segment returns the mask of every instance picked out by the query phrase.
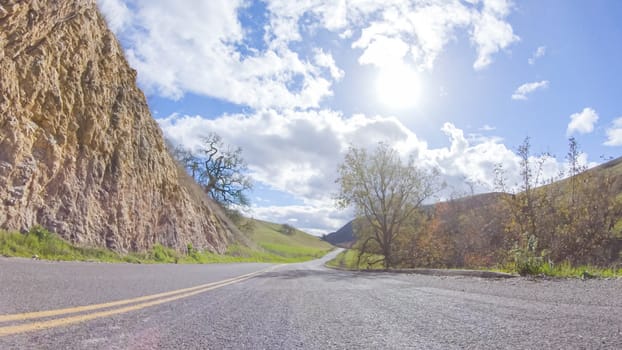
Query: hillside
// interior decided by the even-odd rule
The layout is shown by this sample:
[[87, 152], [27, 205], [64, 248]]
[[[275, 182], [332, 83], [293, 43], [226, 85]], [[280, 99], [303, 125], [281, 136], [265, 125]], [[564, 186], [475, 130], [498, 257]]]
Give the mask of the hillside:
[[[618, 193], [622, 193], [622, 157], [618, 157], [618, 158], [610, 160], [593, 168], [586, 170], [582, 175], [594, 176], [605, 175], [611, 176], [613, 179], [613, 184], [614, 188]], [[554, 186], [564, 184], [571, 180], [568, 178], [556, 182], [550, 185]]]
[[283, 257], [288, 258], [321, 257], [332, 248], [331, 244], [321, 240], [320, 238], [290, 227], [284, 227], [284, 225], [266, 222], [264, 221], [251, 219], [253, 223], [253, 227], [252, 232], [246, 234], [249, 240], [261, 250]]
[[622, 157], [618, 157], [618, 158], [610, 160], [592, 169], [588, 170], [589, 171], [609, 171], [613, 174], [622, 177]]
[[[356, 240], [353, 230], [353, 226], [354, 220], [352, 220], [336, 231], [326, 235], [323, 239], [328, 242], [334, 245], [346, 248], [352, 247]], [[476, 209], [488, 206], [498, 201], [503, 194], [499, 193], [486, 193], [467, 197], [465, 197], [454, 200], [454, 202], [460, 203], [467, 207]], [[431, 214], [434, 209], [435, 205], [426, 205], [421, 208]]]
[[336, 231], [328, 234], [322, 239], [334, 245], [342, 247], [347, 248], [351, 247], [355, 240], [353, 229], [353, 220], [352, 220]]
[[[413, 266], [464, 267], [492, 266], [512, 258], [510, 253], [521, 236], [517, 224], [510, 211], [517, 210], [520, 200], [515, 200], [515, 196], [503, 193], [485, 193], [424, 206], [428, 219], [421, 226], [413, 241], [408, 243], [404, 264]], [[616, 261], [622, 250], [622, 217], [616, 206], [602, 203], [612, 203], [622, 195], [622, 156], [577, 175], [582, 184], [588, 183], [587, 179], [609, 178], [607, 187], [596, 187], [603, 192], [594, 193], [593, 189], [578, 193], [577, 201], [588, 206], [580, 211], [587, 214], [565, 216], [565, 208], [557, 209], [558, 204], [569, 203], [569, 177], [534, 189], [534, 196], [543, 198], [535, 204], [537, 219], [537, 237], [540, 249], [544, 249], [547, 256], [557, 261], [570, 260], [584, 262], [596, 261], [600, 263]], [[326, 240], [338, 246], [354, 238], [351, 221], [339, 230], [327, 236]], [[575, 229], [571, 225], [586, 225]]]
[[0, 229], [25, 231], [36, 225], [41, 225], [78, 246], [104, 247], [119, 251], [144, 251], [159, 243], [182, 252], [189, 243], [197, 248], [222, 253], [231, 239], [231, 233], [210, 201], [191, 187], [188, 177], [176, 164], [166, 150], [161, 131], [151, 115], [144, 95], [136, 86], [136, 71], [129, 66], [115, 37], [108, 29], [93, 0], [2, 2], [0, 25]]

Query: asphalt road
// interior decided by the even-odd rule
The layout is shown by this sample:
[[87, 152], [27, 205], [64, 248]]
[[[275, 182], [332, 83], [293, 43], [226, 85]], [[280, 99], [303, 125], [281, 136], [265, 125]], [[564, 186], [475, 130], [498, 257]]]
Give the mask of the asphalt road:
[[[323, 268], [323, 260], [282, 266], [262, 264], [198, 265], [147, 265], [43, 262], [20, 259], [0, 259], [0, 349], [377, 349], [622, 349], [622, 280], [572, 280], [486, 279], [474, 277], [443, 277], [406, 274], [358, 273]], [[52, 316], [23, 313], [71, 308]], [[79, 306], [106, 303], [91, 310], [74, 309]], [[180, 290], [181, 291], [142, 300], [136, 298]], [[238, 280], [230, 278], [264, 270]], [[128, 300], [124, 305], [111, 305], [107, 303]]]

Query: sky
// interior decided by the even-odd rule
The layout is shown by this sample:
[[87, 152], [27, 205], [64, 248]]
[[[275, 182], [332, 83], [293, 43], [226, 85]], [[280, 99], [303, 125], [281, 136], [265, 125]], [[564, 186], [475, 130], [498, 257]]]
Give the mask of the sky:
[[413, 157], [418, 167], [438, 169], [447, 188], [434, 199], [442, 200], [456, 195], [494, 191], [493, 168], [502, 163], [510, 186], [519, 183], [517, 147], [529, 136], [534, 157], [547, 152], [543, 177], [554, 177], [566, 168], [568, 137], [575, 137], [582, 151], [581, 162], [590, 167], [621, 154], [622, 138], [622, 1], [536, 0], [517, 1], [499, 0], [282, 0], [251, 1], [235, 0], [96, 0], [111, 30], [116, 34], [132, 67], [138, 71], [138, 84], [166, 138], [190, 150], [198, 148], [202, 137], [214, 131], [228, 144], [241, 147], [254, 183], [248, 215], [273, 222], [286, 223], [317, 235], [334, 231], [352, 218], [352, 211], [335, 208], [337, 168], [349, 146], [372, 148], [380, 141], [392, 145], [404, 158]]

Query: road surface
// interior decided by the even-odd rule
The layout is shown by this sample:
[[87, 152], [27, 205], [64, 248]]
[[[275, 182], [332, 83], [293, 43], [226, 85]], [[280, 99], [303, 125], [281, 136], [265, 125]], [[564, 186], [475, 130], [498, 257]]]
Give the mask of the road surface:
[[471, 277], [443, 277], [406, 274], [360, 273], [333, 270], [322, 267], [326, 258], [310, 262], [287, 265], [252, 264], [204, 265], [149, 265], [48, 262], [0, 258], [0, 349], [390, 349], [622, 349], [622, 280], [572, 280], [486, 279]]

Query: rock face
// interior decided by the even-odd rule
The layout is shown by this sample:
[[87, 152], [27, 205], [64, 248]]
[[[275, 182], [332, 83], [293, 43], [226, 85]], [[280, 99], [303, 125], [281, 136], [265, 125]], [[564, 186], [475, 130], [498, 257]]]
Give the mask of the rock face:
[[191, 242], [195, 247], [218, 252], [224, 251], [230, 234], [213, 204], [203, 196], [167, 152], [161, 131], [149, 111], [144, 95], [135, 84], [136, 72], [129, 66], [115, 37], [108, 29], [93, 0], [0, 0], [0, 228], [20, 231], [39, 224], [78, 244], [86, 246], [105, 246], [119, 251], [142, 250], [159, 243], [182, 250]]

